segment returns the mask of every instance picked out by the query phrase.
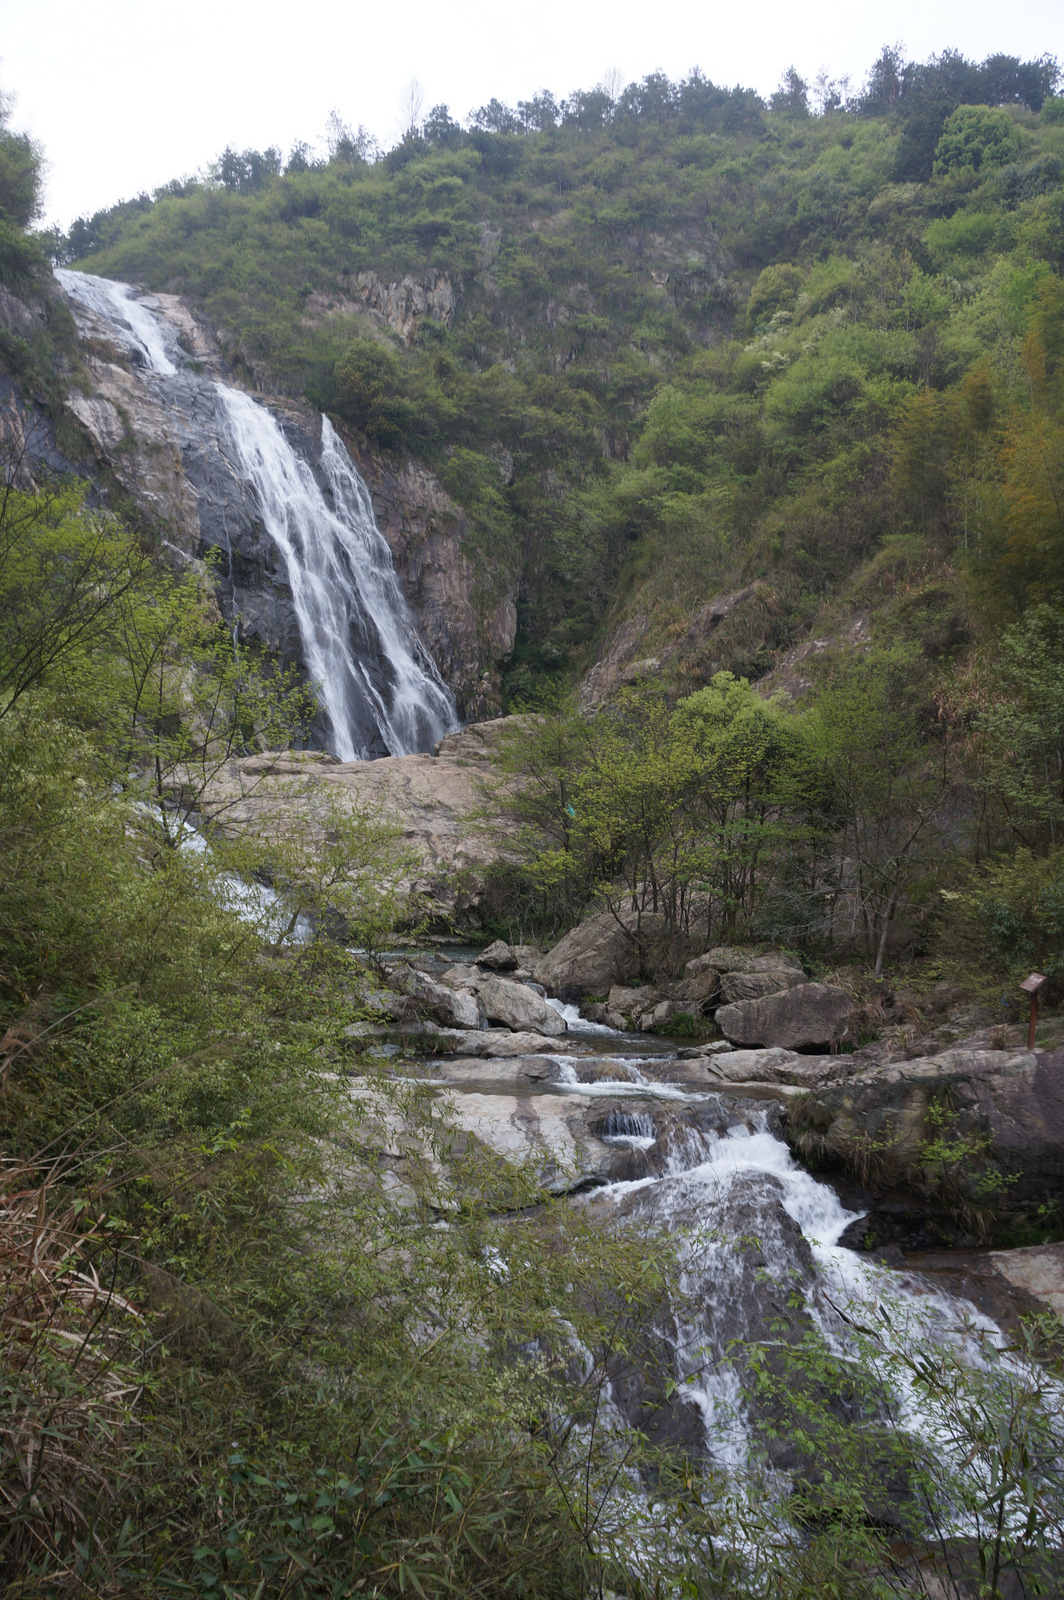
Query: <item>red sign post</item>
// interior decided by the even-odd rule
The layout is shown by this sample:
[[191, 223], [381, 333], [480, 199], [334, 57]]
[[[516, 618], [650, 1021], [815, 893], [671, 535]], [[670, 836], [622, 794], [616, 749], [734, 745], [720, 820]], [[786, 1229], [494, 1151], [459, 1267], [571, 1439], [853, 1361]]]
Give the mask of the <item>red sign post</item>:
[[1033, 973], [1020, 983], [1020, 988], [1030, 996], [1030, 1016], [1028, 1038], [1028, 1049], [1034, 1049], [1037, 1022], [1038, 1004], [1038, 993], [1047, 980], [1046, 976], [1037, 973]]

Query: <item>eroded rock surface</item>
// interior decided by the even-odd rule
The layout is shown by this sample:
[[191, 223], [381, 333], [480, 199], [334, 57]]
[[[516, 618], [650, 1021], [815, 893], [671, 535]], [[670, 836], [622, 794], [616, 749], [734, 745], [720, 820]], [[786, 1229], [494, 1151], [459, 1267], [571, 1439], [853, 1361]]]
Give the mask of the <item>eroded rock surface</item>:
[[[231, 761], [216, 774], [205, 792], [204, 806], [217, 815], [220, 826], [235, 833], [255, 832], [269, 840], [290, 831], [311, 838], [324, 834], [332, 802], [351, 810], [368, 807], [402, 829], [402, 841], [415, 860], [408, 886], [432, 897], [447, 908], [461, 911], [475, 901], [479, 886], [478, 873], [505, 851], [508, 836], [504, 820], [487, 830], [470, 819], [491, 801], [481, 781], [485, 767], [448, 753], [383, 758], [377, 761], [343, 763], [315, 752], [275, 752]], [[469, 876], [457, 894], [452, 876], [461, 871]]]
[[805, 1155], [865, 1175], [873, 1173], [881, 1186], [895, 1185], [960, 1213], [1021, 1217], [1064, 1197], [1064, 1052], [1016, 1052], [956, 1049], [933, 1057], [894, 1063], [858, 1074], [843, 1083], [818, 1088], [789, 1109], [790, 1136]]
[[624, 910], [616, 914], [608, 912], [593, 916], [573, 929], [535, 966], [535, 977], [551, 994], [575, 1000], [587, 995], [604, 995], [615, 986], [632, 984], [644, 973], [678, 974], [690, 953], [690, 940], [668, 928], [663, 917]]
[[722, 1033], [734, 1043], [749, 1046], [776, 1046], [797, 1050], [827, 1047], [847, 1039], [853, 1011], [853, 1003], [846, 991], [834, 985], [802, 982], [796, 987], [758, 999], [747, 999], [720, 1007], [715, 1014], [715, 1020]]

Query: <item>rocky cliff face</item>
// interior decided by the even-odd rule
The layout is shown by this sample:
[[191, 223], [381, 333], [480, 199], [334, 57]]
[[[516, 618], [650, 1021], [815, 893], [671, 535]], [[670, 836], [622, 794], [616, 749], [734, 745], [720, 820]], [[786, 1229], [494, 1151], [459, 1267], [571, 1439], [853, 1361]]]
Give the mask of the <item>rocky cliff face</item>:
[[[102, 499], [142, 522], [183, 562], [217, 553], [219, 605], [228, 620], [239, 619], [241, 634], [288, 662], [301, 662], [301, 642], [283, 560], [263, 526], [255, 500], [229, 458], [214, 380], [235, 386], [218, 340], [177, 295], [144, 296], [143, 304], [170, 324], [193, 366], [173, 380], [174, 404], [162, 404], [128, 350], [116, 347], [108, 325], [80, 306], [76, 312], [84, 371], [66, 385], [65, 406], [86, 442], [82, 460], [68, 461], [56, 451], [54, 429], [13, 385], [5, 400], [5, 432], [15, 440], [29, 440], [28, 456], [54, 469], [72, 466], [93, 480]], [[378, 520], [391, 549], [397, 575], [420, 632], [464, 718], [491, 716], [500, 708], [500, 669], [512, 650], [516, 619], [512, 597], [498, 598], [463, 549], [467, 519], [429, 471], [416, 461], [386, 458], [363, 441], [349, 436], [345, 441], [371, 492]], [[320, 416], [300, 403], [260, 394], [256, 397], [271, 408], [291, 443], [316, 469], [321, 457]], [[431, 310], [442, 311], [446, 293], [441, 283]]]

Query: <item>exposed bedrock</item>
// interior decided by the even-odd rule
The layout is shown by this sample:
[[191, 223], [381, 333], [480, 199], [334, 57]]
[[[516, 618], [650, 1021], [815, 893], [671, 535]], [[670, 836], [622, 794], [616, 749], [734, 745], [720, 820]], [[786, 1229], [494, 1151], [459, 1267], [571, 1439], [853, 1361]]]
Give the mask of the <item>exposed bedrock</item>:
[[819, 1085], [788, 1106], [788, 1137], [799, 1153], [825, 1167], [835, 1167], [879, 1191], [886, 1190], [938, 1207], [966, 1222], [976, 1234], [994, 1221], [1053, 1222], [1064, 1203], [1064, 1051], [1015, 1052], [957, 1048], [938, 1055], [875, 1067], [839, 1083]]

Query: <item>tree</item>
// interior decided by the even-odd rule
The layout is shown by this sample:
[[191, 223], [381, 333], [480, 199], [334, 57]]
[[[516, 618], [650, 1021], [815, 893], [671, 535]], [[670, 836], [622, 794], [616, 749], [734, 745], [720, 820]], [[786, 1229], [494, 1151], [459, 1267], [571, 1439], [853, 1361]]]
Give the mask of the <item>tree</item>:
[[792, 65], [784, 72], [777, 90], [773, 93], [770, 103], [773, 110], [795, 118], [803, 118], [809, 116], [808, 85]]
[[705, 939], [749, 930], [761, 900], [793, 841], [794, 776], [800, 763], [800, 730], [780, 700], [765, 700], [744, 680], [719, 672], [707, 687], [673, 706], [655, 690], [628, 691], [611, 706], [588, 717], [569, 707], [530, 719], [501, 749], [500, 765], [523, 780], [514, 792], [498, 798], [518, 813], [524, 825], [518, 844], [532, 882], [557, 913], [560, 904], [572, 922], [591, 904], [613, 911], [638, 945], [647, 916], [663, 923], [667, 937], [704, 931]]
[[983, 652], [962, 686], [959, 704], [974, 722], [977, 783], [1001, 807], [1008, 830], [1027, 847], [1064, 843], [1064, 612], [1045, 603], [1031, 608], [1022, 620], [1005, 629], [996, 644]]
[[61, 671], [72, 669], [73, 658], [84, 656], [111, 633], [121, 608], [146, 579], [151, 564], [130, 534], [108, 515], [88, 510], [83, 486], [51, 484], [29, 489], [15, 488], [20, 462], [9, 462], [4, 488], [0, 491], [0, 719], [8, 715], [27, 694]]
[[877, 980], [882, 975], [891, 931], [897, 919], [913, 904], [913, 891], [922, 874], [932, 871], [938, 859], [945, 808], [952, 786], [948, 744], [927, 689], [926, 668], [918, 652], [906, 645], [836, 657], [825, 665], [819, 694], [803, 718], [805, 736], [822, 772], [827, 807], [822, 818], [837, 838], [837, 897], [852, 900], [854, 921], [863, 925]]
[[1018, 146], [1016, 127], [1006, 111], [983, 106], [961, 105], [949, 115], [935, 149], [934, 174], [940, 176], [968, 169], [978, 172], [985, 168], [1004, 164], [1013, 158]]
[[415, 75], [410, 79], [401, 92], [400, 99], [400, 113], [404, 135], [415, 136], [419, 131], [419, 124], [426, 97], [426, 91], [424, 86]]
[[256, 660], [217, 615], [214, 599], [201, 576], [193, 572], [178, 580], [170, 572], [155, 571], [123, 599], [104, 643], [104, 668], [116, 765], [125, 785], [150, 804], [142, 816], [146, 829], [170, 848], [184, 844], [191, 826], [214, 822], [236, 802], [212, 798], [213, 782], [229, 760], [262, 748], [287, 748], [303, 739], [314, 712], [312, 693], [295, 669], [282, 670]]

